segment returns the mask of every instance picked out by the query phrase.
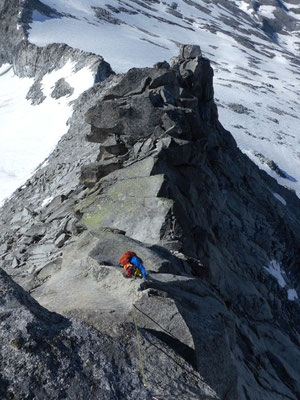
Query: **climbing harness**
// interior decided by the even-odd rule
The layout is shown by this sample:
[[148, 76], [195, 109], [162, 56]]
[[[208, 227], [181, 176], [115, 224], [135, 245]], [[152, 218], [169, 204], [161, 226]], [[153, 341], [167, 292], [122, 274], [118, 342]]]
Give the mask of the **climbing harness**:
[[125, 272], [126, 276], [126, 277], [130, 278], [135, 276], [135, 269], [133, 265], [131, 264], [126, 264], [124, 267]]

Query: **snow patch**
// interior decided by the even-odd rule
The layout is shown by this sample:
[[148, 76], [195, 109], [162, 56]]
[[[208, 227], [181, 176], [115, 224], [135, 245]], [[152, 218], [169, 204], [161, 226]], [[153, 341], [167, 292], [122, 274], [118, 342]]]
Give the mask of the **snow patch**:
[[273, 19], [275, 18], [274, 14], [273, 14], [276, 9], [277, 8], [273, 6], [263, 5], [259, 7], [259, 14], [264, 17], [271, 19]]
[[66, 120], [71, 116], [72, 110], [65, 102], [58, 102], [51, 98], [47, 98], [43, 103], [37, 106], [33, 106], [26, 100], [26, 96], [30, 87], [33, 83], [33, 79], [29, 78], [21, 78], [15, 77], [12, 70], [4, 76], [0, 77], [1, 84], [0, 103], [0, 121], [1, 125], [0, 140], [0, 169], [2, 173], [0, 175], [0, 203], [29, 178], [34, 170], [49, 154], [54, 148], [61, 136], [67, 132]]
[[12, 70], [12, 65], [5, 63], [7, 64], [3, 64], [0, 68], [0, 76], [2, 76], [7, 73], [11, 68]]
[[283, 272], [282, 272], [280, 267], [280, 263], [275, 260], [271, 260], [269, 266], [267, 267], [263, 267], [274, 277], [275, 277], [278, 283], [281, 287], [285, 287], [286, 285], [285, 279], [283, 278], [282, 273], [285, 273]]
[[50, 204], [53, 199], [53, 197], [47, 197], [49, 198], [45, 198], [42, 203], [41, 206], [44, 207], [45, 207], [49, 204]]
[[252, 15], [251, 8], [249, 4], [248, 4], [243, 0], [235, 0], [235, 4], [243, 11], [250, 15]]
[[294, 300], [298, 299], [298, 297], [297, 293], [295, 289], [289, 289], [288, 292], [288, 298], [290, 301], [294, 301]]
[[293, 301], [296, 299], [298, 299], [298, 297], [297, 293], [295, 289], [288, 289], [288, 300]]
[[68, 61], [61, 69], [57, 70], [55, 70], [45, 75], [42, 80], [42, 89], [45, 96], [50, 96], [54, 88], [55, 84], [59, 79], [64, 78], [64, 79], [70, 75], [72, 74], [75, 64], [74, 62]]
[[88, 88], [92, 86], [93, 86], [94, 80], [94, 76], [91, 71], [89, 67], [84, 67], [75, 74], [69, 74], [71, 75], [65, 77], [65, 79], [70, 85], [70, 86], [74, 88], [74, 92], [71, 98], [69, 99], [73, 99], [76, 98], [84, 91]]
[[277, 193], [272, 193], [274, 197], [282, 203], [282, 204], [286, 206], [286, 202], [284, 198]]

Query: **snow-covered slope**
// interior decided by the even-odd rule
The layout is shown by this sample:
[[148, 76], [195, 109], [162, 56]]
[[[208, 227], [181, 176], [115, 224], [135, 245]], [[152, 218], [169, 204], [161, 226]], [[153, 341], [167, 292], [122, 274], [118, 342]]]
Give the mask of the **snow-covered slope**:
[[45, 0], [44, 3], [56, 10], [61, 17], [48, 18], [34, 11], [29, 36], [31, 42], [41, 45], [56, 41], [64, 41], [75, 47], [100, 54], [110, 63], [115, 71], [124, 72], [134, 66], [147, 66], [164, 59], [168, 60], [177, 53], [178, 43], [195, 43], [200, 45], [205, 56], [212, 60], [215, 72], [215, 95], [219, 106], [220, 120], [226, 128], [232, 132], [240, 148], [261, 167], [282, 183], [295, 190], [300, 196], [300, 158], [299, 105], [300, 95], [298, 87], [300, 66], [299, 55], [299, 3], [293, 0], [289, 3], [275, 0], [249, 1], [192, 0], [164, 1], [127, 1], [75, 0], [71, 1], [53, 0]]
[[[7, 63], [0, 68], [0, 83], [1, 87], [0, 100], [0, 120], [1, 124], [0, 143], [0, 203], [2, 201], [29, 178], [34, 170], [49, 154], [54, 148], [61, 136], [66, 133], [68, 128], [66, 123], [72, 112], [71, 101], [77, 98], [82, 91], [93, 85], [94, 79], [92, 72], [85, 68], [76, 73], [72, 72], [72, 63], [67, 63], [63, 68], [46, 75], [41, 82], [45, 99], [40, 105], [32, 105], [30, 101], [26, 100], [27, 93], [34, 82], [34, 78], [20, 78], [15, 75], [11, 66]], [[51, 96], [55, 83], [63, 77], [74, 89], [73, 93], [56, 99]]]
[[262, 0], [258, 1], [244, 0], [230, 0], [234, 3], [241, 9], [251, 16], [273, 40], [294, 53], [299, 54], [300, 48], [299, 34], [300, 22], [299, 24], [300, 16], [300, 4], [298, 0], [291, 0], [287, 1], [281, 0]]

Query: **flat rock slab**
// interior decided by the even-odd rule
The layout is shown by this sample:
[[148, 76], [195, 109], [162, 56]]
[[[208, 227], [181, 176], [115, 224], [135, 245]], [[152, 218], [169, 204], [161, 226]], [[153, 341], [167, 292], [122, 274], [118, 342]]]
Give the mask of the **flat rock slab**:
[[[157, 197], [162, 189], [164, 182], [164, 175], [156, 175], [154, 176], [142, 177], [119, 181], [105, 190], [105, 192], [100, 191], [99, 195], [94, 196], [94, 199], [90, 197], [76, 205], [76, 209], [82, 213], [81, 223], [86, 226], [89, 230], [96, 231], [104, 227], [109, 227], [124, 230], [128, 235], [134, 239], [150, 243], [157, 243], [160, 238], [161, 230], [167, 215], [170, 211], [173, 205], [173, 201], [168, 199]], [[90, 200], [93, 203], [89, 204]]]
[[167, 251], [149, 247], [122, 234], [103, 230], [105, 231], [95, 234], [85, 231], [79, 239], [65, 246], [64, 252], [62, 257], [40, 269], [36, 277], [36, 286], [30, 294], [43, 306], [50, 310], [66, 315], [75, 315], [103, 330], [107, 327], [121, 323], [131, 318], [132, 304], [140, 298], [143, 292], [139, 291], [142, 281], [141, 279], [129, 279], [124, 277], [123, 270], [119, 265], [119, 259], [123, 253], [129, 250], [134, 251], [142, 258], [147, 272], [147, 277], [151, 280], [151, 274], [157, 272], [168, 272], [179, 273], [181, 265], [179, 261]]
[[95, 324], [102, 320], [102, 316], [109, 313], [116, 322], [120, 322], [119, 318], [123, 318], [131, 311], [132, 303], [140, 296], [138, 289], [141, 283], [141, 279], [127, 279], [123, 276], [121, 267], [107, 266], [99, 265], [95, 259], [91, 258], [88, 254], [94, 246], [94, 244], [89, 235], [83, 235], [82, 239], [75, 245], [70, 243], [66, 248], [60, 265], [53, 266], [53, 262], [39, 272], [38, 277], [46, 282], [32, 291], [32, 295], [43, 306], [50, 310], [66, 315], [75, 314], [90, 322], [96, 321]]

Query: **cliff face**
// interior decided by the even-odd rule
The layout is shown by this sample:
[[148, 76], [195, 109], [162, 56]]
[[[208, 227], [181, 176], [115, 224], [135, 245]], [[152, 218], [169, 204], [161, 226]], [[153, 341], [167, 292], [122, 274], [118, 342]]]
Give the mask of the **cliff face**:
[[[221, 126], [213, 96], [213, 71], [198, 46], [184, 46], [171, 66], [165, 62], [156, 64], [153, 68], [133, 69], [126, 74], [113, 76], [84, 93], [75, 103], [69, 131], [47, 162], [1, 210], [1, 266], [43, 306], [65, 316], [64, 323], [75, 317], [85, 322], [97, 329], [111, 343], [122, 346], [111, 367], [115, 374], [131, 374], [136, 377], [135, 386], [139, 399], [148, 396], [179, 397], [189, 399], [296, 399], [299, 395], [299, 304], [295, 290], [299, 291], [300, 208], [298, 198], [259, 169], [238, 149], [232, 135]], [[143, 260], [148, 273], [148, 280], [140, 287], [140, 282], [124, 279], [118, 266], [119, 257], [127, 250], [135, 250]], [[143, 389], [132, 316], [133, 309], [140, 329], [141, 344], [147, 390]], [[117, 398], [132, 398], [131, 391], [113, 380], [109, 390]], [[11, 373], [5, 372], [7, 398], [10, 390], [21, 393], [20, 385]], [[102, 389], [86, 389], [84, 393], [91, 398], [99, 398]], [[104, 345], [94, 350], [106, 357], [111, 349]], [[6, 351], [12, 355], [15, 351], [7, 341]], [[3, 275], [7, 286], [13, 284]], [[31, 391], [36, 395], [38, 388], [37, 384]], [[66, 368], [72, 374], [72, 363]]]
[[3, 0], [0, 4], [0, 33], [1, 37], [0, 50], [0, 65], [6, 62], [13, 63], [13, 55], [15, 46], [25, 39], [26, 34], [24, 29], [18, 25], [19, 20], [19, 16], [22, 11], [22, 1], [18, 0], [8, 1]]

